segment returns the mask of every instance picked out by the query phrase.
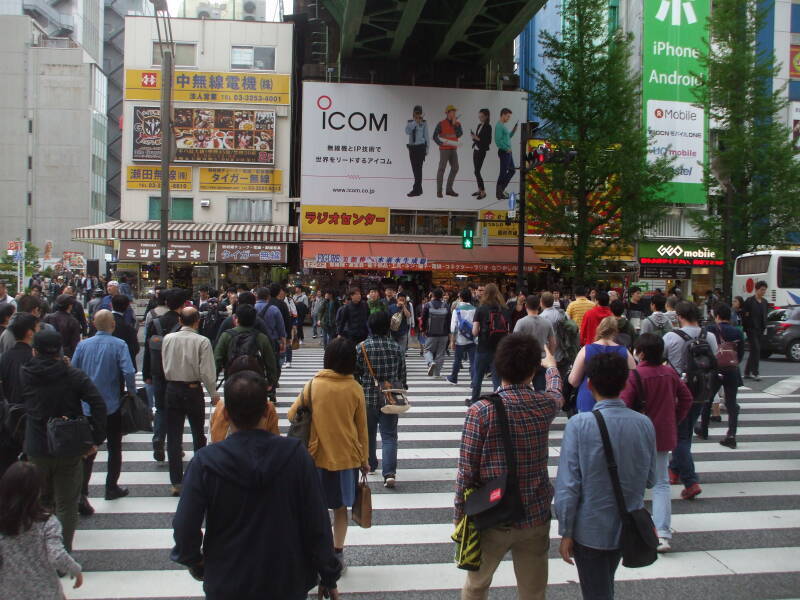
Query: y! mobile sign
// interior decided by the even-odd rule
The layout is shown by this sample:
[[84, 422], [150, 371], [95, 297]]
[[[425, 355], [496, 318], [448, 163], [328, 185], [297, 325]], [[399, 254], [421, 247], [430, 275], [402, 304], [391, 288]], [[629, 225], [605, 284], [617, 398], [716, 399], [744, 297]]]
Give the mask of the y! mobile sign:
[[[302, 190], [303, 205], [479, 210], [507, 207], [507, 200], [496, 200], [496, 194], [501, 167], [495, 135], [499, 127], [511, 134], [510, 146], [515, 166], [519, 159], [519, 131], [515, 124], [526, 119], [526, 92], [310, 82], [303, 82]], [[518, 190], [518, 173], [507, 166], [501, 186], [509, 192]], [[506, 107], [513, 112], [501, 123], [501, 111]], [[486, 196], [477, 194], [481, 184]]]
[[707, 37], [707, 21], [711, 0], [644, 0], [643, 51], [643, 100], [644, 118], [651, 141], [649, 152], [653, 157], [667, 155], [675, 158], [676, 175], [671, 184], [673, 203], [702, 204], [706, 202], [703, 180], [703, 164], [705, 160], [705, 139], [708, 123], [704, 110], [694, 105], [696, 101], [693, 91], [700, 83], [705, 73], [700, 61], [705, 51], [704, 37]]

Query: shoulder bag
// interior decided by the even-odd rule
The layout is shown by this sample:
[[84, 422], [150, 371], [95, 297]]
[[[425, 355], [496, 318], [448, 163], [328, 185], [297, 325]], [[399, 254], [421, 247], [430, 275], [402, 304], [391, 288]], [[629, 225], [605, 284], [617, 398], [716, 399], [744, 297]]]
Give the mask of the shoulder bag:
[[497, 393], [483, 398], [492, 402], [497, 413], [497, 422], [502, 437], [507, 469], [505, 473], [487, 482], [469, 495], [465, 501], [465, 514], [473, 519], [475, 526], [479, 531], [499, 525], [517, 522], [525, 516], [519, 488], [516, 459], [511, 439], [506, 412], [501, 398]]
[[120, 406], [121, 429], [123, 436], [140, 431], [153, 432], [153, 414], [147, 401], [145, 388], [139, 388], [136, 395], [128, 393], [121, 395]]
[[364, 357], [365, 363], [375, 386], [379, 391], [384, 402], [380, 409], [382, 413], [399, 415], [408, 411], [411, 406], [407, 397], [404, 384], [400, 381], [387, 381], [379, 382], [373, 369], [366, 350], [366, 344], [362, 342], [361, 349]]
[[49, 454], [59, 458], [70, 458], [82, 456], [91, 449], [94, 444], [91, 426], [87, 417], [82, 415], [74, 418], [63, 416], [50, 418], [47, 423], [47, 442]]
[[719, 370], [727, 370], [737, 368], [739, 364], [738, 353], [738, 341], [734, 340], [730, 341], [726, 341], [723, 334], [723, 328], [719, 324], [717, 328], [718, 334], [718, 349], [716, 355], [717, 366]]
[[310, 442], [310, 438], [312, 421], [312, 390], [313, 378], [308, 385], [308, 404], [303, 403], [298, 409], [293, 420], [290, 422], [290, 426], [287, 435], [288, 437], [300, 439], [307, 449]]
[[608, 469], [621, 520], [620, 548], [622, 556], [622, 565], [628, 568], [637, 568], [649, 566], [657, 560], [658, 537], [651, 515], [644, 507], [633, 511], [628, 512], [625, 502], [619, 477], [618, 470], [605, 421], [599, 410], [593, 410], [601, 435]]

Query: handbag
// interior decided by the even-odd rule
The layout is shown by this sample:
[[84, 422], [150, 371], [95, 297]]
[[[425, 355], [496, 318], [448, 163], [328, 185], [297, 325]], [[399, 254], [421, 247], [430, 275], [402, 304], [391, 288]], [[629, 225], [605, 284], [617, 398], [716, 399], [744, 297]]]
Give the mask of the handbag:
[[482, 485], [469, 495], [465, 500], [465, 514], [473, 519], [476, 528], [480, 531], [498, 525], [516, 522], [524, 518], [524, 511], [519, 488], [516, 459], [511, 439], [507, 416], [501, 397], [497, 393], [481, 398], [491, 401], [495, 407], [497, 415], [497, 422], [502, 436], [507, 468], [506, 472]]
[[153, 414], [146, 400], [143, 400], [138, 390], [136, 395], [127, 393], [122, 395], [119, 408], [122, 434], [126, 435], [140, 431], [153, 431]]
[[[481, 554], [480, 535], [472, 519], [465, 514], [459, 521], [451, 538], [456, 544], [454, 559], [458, 568], [469, 571], [478, 571], [481, 563]], [[469, 488], [465, 490], [465, 500], [476, 490], [473, 488]]]
[[72, 418], [66, 417], [51, 417], [47, 423], [47, 442], [49, 454], [55, 457], [64, 458], [71, 458], [85, 455], [94, 445], [92, 430], [89, 421], [84, 415]]
[[407, 412], [410, 408], [410, 404], [404, 388], [404, 384], [400, 381], [387, 381], [379, 382], [374, 371], [368, 356], [365, 343], [361, 343], [361, 348], [365, 361], [366, 365], [375, 385], [382, 397], [384, 402], [380, 409], [382, 413], [399, 415]]
[[313, 378], [308, 384], [308, 405], [306, 406], [305, 402], [300, 406], [291, 422], [287, 435], [288, 437], [300, 439], [307, 449], [310, 442], [310, 438], [312, 421], [312, 398], [311, 389], [313, 382]]
[[362, 473], [360, 481], [357, 486], [355, 502], [352, 508], [352, 520], [362, 528], [369, 529], [372, 525], [372, 511], [371, 490], [368, 485], [366, 475]]
[[719, 370], [725, 370], [737, 368], [739, 364], [737, 341], [726, 341], [723, 334], [722, 327], [718, 325], [719, 338], [718, 351], [717, 349], [716, 357], [717, 365]]
[[623, 566], [630, 568], [637, 568], [649, 566], [657, 560], [658, 537], [654, 523], [650, 514], [644, 507], [633, 511], [627, 511], [616, 464], [606, 424], [600, 410], [593, 410], [601, 434], [607, 465], [621, 520], [621, 526], [620, 547]]

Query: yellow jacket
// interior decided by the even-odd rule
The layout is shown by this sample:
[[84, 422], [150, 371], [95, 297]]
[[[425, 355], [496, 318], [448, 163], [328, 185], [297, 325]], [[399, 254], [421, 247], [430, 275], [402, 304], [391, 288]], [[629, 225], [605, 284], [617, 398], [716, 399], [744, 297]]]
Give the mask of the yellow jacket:
[[288, 412], [288, 419], [292, 420], [300, 406], [308, 403], [309, 387], [311, 392], [312, 422], [309, 446], [309, 451], [317, 467], [332, 471], [357, 468], [368, 461], [368, 439], [365, 400], [362, 386], [350, 375], [342, 375], [330, 369], [323, 369], [307, 384]]

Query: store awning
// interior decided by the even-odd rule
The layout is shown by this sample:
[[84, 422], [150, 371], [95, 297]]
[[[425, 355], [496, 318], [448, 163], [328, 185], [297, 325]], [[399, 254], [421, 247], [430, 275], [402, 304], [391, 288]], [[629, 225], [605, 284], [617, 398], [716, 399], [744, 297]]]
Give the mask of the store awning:
[[[285, 225], [206, 223], [190, 223], [170, 222], [168, 228], [169, 240], [174, 241], [260, 242], [295, 243], [299, 240], [298, 227]], [[160, 223], [156, 221], [139, 222], [135, 221], [112, 221], [104, 223], [83, 227], [72, 230], [72, 240], [94, 243], [112, 242], [122, 240], [160, 240]]]
[[[515, 271], [517, 262], [517, 246], [501, 246], [477, 247], [468, 250], [453, 244], [391, 243], [361, 242], [304, 241], [302, 251], [304, 268], [333, 269], [387, 269], [421, 271], [498, 272]], [[527, 271], [532, 271], [544, 265], [531, 247], [525, 247], [525, 266]]]

